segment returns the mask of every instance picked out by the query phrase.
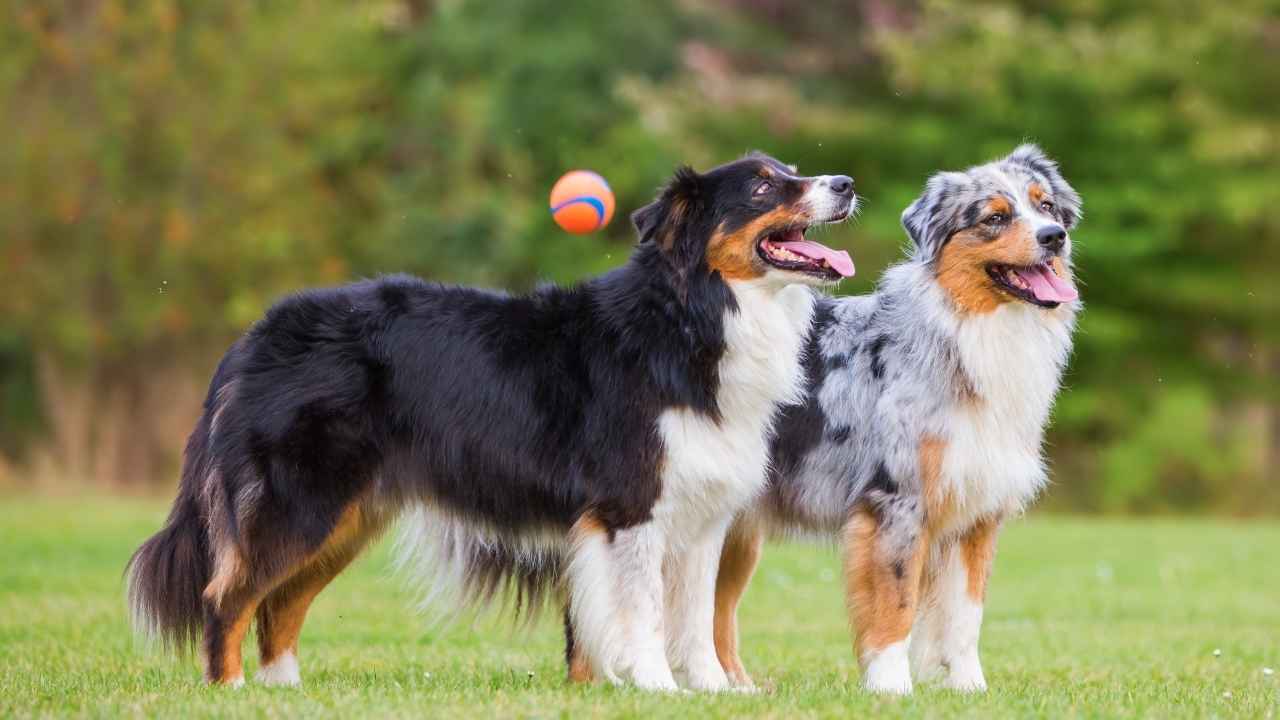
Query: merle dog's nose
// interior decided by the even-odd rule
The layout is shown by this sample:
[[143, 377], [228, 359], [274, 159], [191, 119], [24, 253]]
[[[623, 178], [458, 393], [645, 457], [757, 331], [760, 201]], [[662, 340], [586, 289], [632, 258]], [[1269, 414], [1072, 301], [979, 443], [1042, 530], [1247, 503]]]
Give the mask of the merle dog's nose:
[[852, 194], [854, 183], [851, 177], [841, 175], [839, 176], [832, 176], [829, 180], [829, 186], [832, 191], [838, 195], [847, 196]]
[[1039, 244], [1043, 247], [1055, 253], [1061, 251], [1065, 243], [1067, 234], [1065, 229], [1058, 225], [1048, 225], [1037, 231], [1036, 237]]

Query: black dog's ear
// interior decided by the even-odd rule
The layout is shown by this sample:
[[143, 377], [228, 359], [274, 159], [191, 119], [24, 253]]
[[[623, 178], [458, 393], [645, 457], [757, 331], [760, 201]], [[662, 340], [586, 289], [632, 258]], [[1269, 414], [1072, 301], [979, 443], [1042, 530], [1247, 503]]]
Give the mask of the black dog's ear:
[[931, 262], [936, 259], [947, 239], [959, 228], [955, 227], [958, 210], [963, 205], [963, 191], [970, 183], [968, 176], [958, 172], [942, 172], [934, 175], [928, 180], [923, 194], [911, 203], [902, 213], [901, 222], [915, 246], [916, 258]]
[[1063, 177], [1056, 162], [1050, 158], [1035, 144], [1026, 143], [1016, 148], [1003, 162], [1021, 165], [1032, 171], [1042, 183], [1046, 184], [1055, 202], [1055, 213], [1066, 229], [1072, 230], [1082, 217], [1082, 200], [1079, 194]]
[[634, 212], [631, 219], [639, 235], [640, 243], [656, 243], [665, 252], [674, 251], [685, 233], [685, 227], [689, 219], [701, 204], [702, 186], [702, 177], [688, 166], [680, 166], [673, 178], [654, 201]]

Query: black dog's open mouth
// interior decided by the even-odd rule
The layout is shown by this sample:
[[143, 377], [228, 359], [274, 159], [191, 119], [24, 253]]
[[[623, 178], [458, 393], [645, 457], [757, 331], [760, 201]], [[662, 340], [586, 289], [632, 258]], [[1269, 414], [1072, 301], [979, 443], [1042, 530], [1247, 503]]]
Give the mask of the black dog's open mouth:
[[853, 261], [846, 251], [838, 251], [804, 238], [808, 226], [770, 233], [757, 243], [757, 251], [762, 260], [772, 266], [785, 271], [798, 272], [833, 281], [853, 276], [855, 272]]
[[1075, 301], [1079, 296], [1078, 292], [1071, 282], [1058, 276], [1049, 263], [1041, 263], [1023, 267], [998, 264], [991, 264], [986, 267], [987, 273], [1000, 288], [1017, 298], [1031, 304], [1047, 308], [1057, 308], [1061, 303]]

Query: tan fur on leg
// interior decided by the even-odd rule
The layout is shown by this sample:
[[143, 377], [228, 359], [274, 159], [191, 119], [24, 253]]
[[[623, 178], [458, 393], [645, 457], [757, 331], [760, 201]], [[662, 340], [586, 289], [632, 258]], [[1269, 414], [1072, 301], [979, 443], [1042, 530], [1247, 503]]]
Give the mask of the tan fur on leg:
[[[378, 518], [370, 516], [354, 503], [340, 517], [327, 540], [302, 563], [288, 579], [278, 585], [262, 602], [257, 612], [259, 655], [264, 670], [276, 663], [284, 653], [292, 653], [296, 665], [299, 636], [308, 610], [315, 597], [339, 574], [347, 567], [382, 529], [384, 525]], [[283, 684], [297, 684], [295, 680]]]
[[739, 638], [737, 618], [737, 609], [759, 561], [764, 540], [764, 531], [753, 523], [741, 521], [730, 530], [722, 552], [716, 583], [714, 637], [717, 655], [723, 668], [735, 687], [750, 688], [754, 685], [743, 665], [739, 653]]
[[846, 597], [851, 625], [855, 635], [855, 653], [862, 668], [864, 685], [872, 691], [901, 693], [910, 692], [911, 686], [905, 643], [911, 631], [919, 598], [922, 570], [927, 544], [923, 528], [913, 536], [908, 546], [887, 548], [880, 520], [873, 512], [859, 509], [847, 523], [844, 538]]

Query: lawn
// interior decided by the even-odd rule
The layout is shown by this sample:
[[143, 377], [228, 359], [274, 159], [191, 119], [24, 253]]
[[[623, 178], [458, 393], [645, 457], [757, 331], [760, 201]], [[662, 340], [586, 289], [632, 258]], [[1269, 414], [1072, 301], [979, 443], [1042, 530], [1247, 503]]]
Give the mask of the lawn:
[[1012, 523], [1001, 541], [981, 647], [991, 692], [978, 698], [925, 689], [906, 699], [876, 698], [859, 692], [838, 585], [838, 559], [827, 547], [798, 544], [772, 547], [744, 602], [744, 659], [766, 691], [757, 695], [659, 695], [608, 687], [568, 687], [562, 678], [560, 625], [549, 617], [529, 632], [489, 622], [435, 628], [414, 610], [413, 596], [391, 572], [386, 541], [340, 578], [318, 599], [302, 638], [303, 689], [248, 687], [237, 690], [204, 687], [195, 660], [170, 658], [146, 651], [127, 629], [120, 571], [133, 548], [160, 525], [166, 508], [162, 502], [96, 498], [64, 499], [0, 496], [0, 716], [320, 716], [579, 717], [583, 716], [816, 717], [1275, 717], [1280, 702], [1280, 665], [1280, 525], [1182, 520], [1100, 520], [1034, 515]]

